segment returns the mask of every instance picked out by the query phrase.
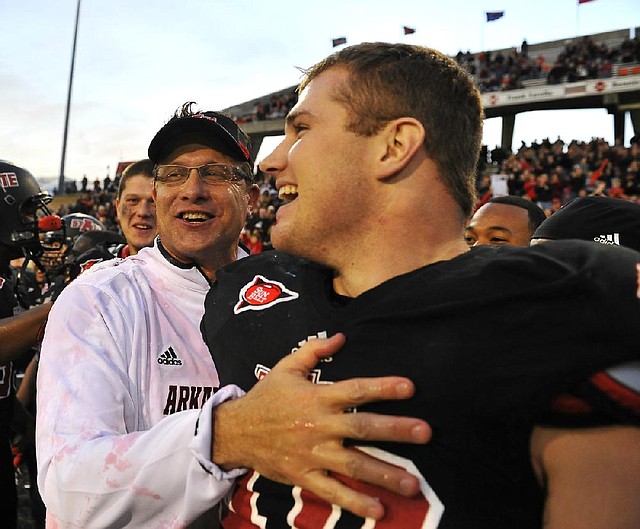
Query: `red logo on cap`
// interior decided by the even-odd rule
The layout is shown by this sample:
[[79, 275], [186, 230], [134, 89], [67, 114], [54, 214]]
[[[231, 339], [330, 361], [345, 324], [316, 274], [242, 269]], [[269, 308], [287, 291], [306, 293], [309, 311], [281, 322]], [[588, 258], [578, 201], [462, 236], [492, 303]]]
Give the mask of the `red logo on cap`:
[[241, 289], [238, 302], [234, 308], [234, 313], [237, 314], [247, 310], [262, 310], [271, 307], [276, 304], [296, 299], [300, 296], [295, 292], [288, 289], [281, 283], [277, 281], [270, 280], [260, 275], [256, 275], [252, 281], [248, 283]]
[[196, 114], [192, 117], [199, 118], [201, 118], [216, 122], [218, 121], [216, 117], [214, 116], [208, 116], [204, 114]]
[[251, 157], [250, 152], [245, 144], [239, 139], [234, 137], [233, 133], [222, 123], [220, 123], [216, 116], [210, 116], [203, 114], [196, 114], [192, 117], [201, 118], [216, 122], [221, 127], [235, 140], [235, 142], [242, 151], [248, 161]]
[[239, 141], [238, 140], [238, 145], [245, 155], [247, 159], [250, 159], [250, 153], [246, 146], [242, 143]]

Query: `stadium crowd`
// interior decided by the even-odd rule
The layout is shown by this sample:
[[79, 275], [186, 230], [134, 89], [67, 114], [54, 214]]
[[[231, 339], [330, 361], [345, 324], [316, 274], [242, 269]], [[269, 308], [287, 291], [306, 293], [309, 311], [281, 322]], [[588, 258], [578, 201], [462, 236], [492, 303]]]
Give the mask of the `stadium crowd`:
[[539, 204], [548, 216], [574, 198], [590, 195], [609, 196], [639, 202], [640, 182], [638, 174], [640, 166], [640, 140], [637, 136], [631, 139], [630, 146], [626, 147], [618, 142], [612, 146], [599, 137], [587, 142], [574, 140], [566, 143], [559, 138], [552, 143], [548, 138], [539, 143], [535, 141], [528, 145], [523, 143], [516, 152], [512, 152], [497, 148], [488, 153], [485, 148], [481, 162], [485, 169], [480, 174], [478, 182], [478, 208], [493, 196], [491, 185], [491, 172], [506, 175], [509, 195], [522, 196]]
[[[478, 174], [478, 208], [493, 196], [491, 177], [495, 174], [507, 175], [508, 194], [523, 197], [541, 205], [548, 216], [572, 199], [580, 196], [599, 195], [621, 198], [640, 203], [640, 138], [634, 136], [628, 148], [619, 143], [611, 145], [601, 138], [595, 138], [588, 142], [573, 140], [567, 143], [560, 139], [536, 141], [522, 145], [514, 152], [497, 147], [491, 151], [485, 146], [482, 151]], [[276, 190], [274, 179], [267, 174], [257, 171], [257, 181], [261, 191], [258, 206], [248, 218], [242, 234], [242, 241], [252, 253], [260, 253], [271, 248], [270, 231], [275, 221], [276, 212], [281, 203]], [[113, 179], [95, 180], [92, 188], [80, 193], [76, 201], [59, 207], [56, 213], [62, 216], [77, 212], [90, 215], [100, 220], [108, 230], [118, 230], [114, 202], [119, 180], [119, 174]]]
[[[529, 45], [525, 39], [520, 46], [501, 51], [484, 51], [475, 53], [459, 51], [454, 57], [457, 63], [473, 76], [481, 92], [490, 92], [511, 90], [524, 88], [523, 81], [536, 80], [551, 85], [590, 79], [607, 78], [614, 76], [614, 65], [621, 65], [620, 73], [626, 65], [640, 64], [640, 36], [625, 39], [617, 46], [595, 41], [593, 36], [588, 35], [569, 40], [555, 58], [550, 58], [541, 53], [534, 56], [530, 54]], [[239, 124], [255, 121], [263, 121], [271, 119], [282, 119], [298, 100], [294, 88], [287, 92], [271, 95], [255, 102], [250, 112], [234, 117]]]

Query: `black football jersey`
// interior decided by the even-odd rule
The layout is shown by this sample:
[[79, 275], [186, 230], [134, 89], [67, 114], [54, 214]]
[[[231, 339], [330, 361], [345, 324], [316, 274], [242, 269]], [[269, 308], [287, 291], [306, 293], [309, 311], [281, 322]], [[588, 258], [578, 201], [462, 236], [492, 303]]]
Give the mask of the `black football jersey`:
[[[477, 248], [451, 260], [436, 263], [391, 279], [351, 300], [334, 294], [331, 271], [286, 254], [271, 252], [243, 259], [217, 272], [217, 283], [208, 294], [201, 328], [223, 384], [235, 383], [247, 391], [283, 357], [308, 341], [342, 332], [347, 342], [339, 352], [319, 364], [310, 375], [315, 383], [328, 383], [353, 377], [404, 376], [414, 381], [417, 394], [410, 400], [369, 404], [358, 410], [417, 417], [427, 420], [434, 432], [429, 444], [358, 443], [364, 450], [412, 471], [422, 482], [422, 495], [408, 500], [364, 484], [359, 487], [382, 500], [388, 510], [384, 520], [365, 527], [388, 528], [436, 527], [440, 529], [541, 528], [544, 495], [533, 474], [530, 459], [530, 436], [535, 425], [543, 421], [555, 399], [605, 367], [638, 359], [637, 332], [640, 316], [637, 265], [640, 255], [630, 250], [606, 248], [587, 243], [562, 241], [529, 248]], [[275, 483], [253, 472], [239, 482], [223, 524], [226, 529], [252, 527], [252, 520], [270, 528], [363, 527], [364, 520], [325, 503], [301, 489]], [[639, 416], [631, 414], [631, 422], [637, 425]], [[596, 398], [592, 406], [605, 406]]]
[[[9, 435], [13, 417], [14, 399], [14, 382], [13, 365], [11, 361], [5, 364], [0, 364], [0, 437], [5, 437]], [[10, 274], [0, 275], [0, 319], [13, 316], [20, 311], [14, 289], [14, 280]]]

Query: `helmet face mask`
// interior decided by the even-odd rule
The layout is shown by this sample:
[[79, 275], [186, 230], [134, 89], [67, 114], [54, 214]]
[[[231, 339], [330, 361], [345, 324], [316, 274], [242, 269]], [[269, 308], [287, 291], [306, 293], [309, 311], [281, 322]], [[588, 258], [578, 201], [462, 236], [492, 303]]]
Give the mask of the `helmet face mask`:
[[51, 275], [57, 275], [64, 274], [67, 266], [71, 264], [74, 260], [74, 256], [72, 252], [75, 242], [82, 234], [97, 231], [106, 231], [105, 226], [95, 217], [82, 213], [71, 213], [62, 217], [62, 226], [58, 229], [44, 232], [40, 232], [40, 242], [44, 252], [41, 259], [43, 265]]

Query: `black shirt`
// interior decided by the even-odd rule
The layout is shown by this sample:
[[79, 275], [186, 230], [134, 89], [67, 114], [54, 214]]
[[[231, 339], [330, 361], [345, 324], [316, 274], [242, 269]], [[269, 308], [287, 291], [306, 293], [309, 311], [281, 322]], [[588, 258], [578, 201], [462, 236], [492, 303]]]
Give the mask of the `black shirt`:
[[[531, 469], [529, 444], [533, 427], [543, 421], [554, 399], [602, 368], [639, 358], [636, 332], [640, 319], [636, 265], [640, 255], [630, 250], [606, 248], [592, 243], [562, 241], [529, 248], [479, 247], [452, 260], [436, 263], [392, 279], [346, 302], [333, 294], [331, 271], [277, 251], [243, 259], [217, 272], [218, 281], [207, 296], [202, 330], [223, 384], [234, 383], [248, 391], [284, 355], [295, 350], [307, 340], [343, 332], [347, 339], [343, 349], [330, 360], [320, 363], [311, 375], [317, 384], [355, 377], [403, 375], [413, 380], [418, 390], [411, 400], [370, 404], [359, 410], [423, 418], [433, 427], [433, 439], [425, 446], [371, 442], [379, 455], [404, 466], [415, 466], [423, 481], [425, 495], [409, 501], [376, 489], [375, 493], [387, 506], [387, 517], [374, 527], [420, 527], [425, 517], [437, 518], [438, 509], [445, 508], [438, 529], [541, 528], [544, 497]], [[258, 514], [267, 517], [266, 527], [287, 527], [286, 516], [296, 516], [297, 528], [321, 527], [331, 511], [325, 503], [252, 473], [240, 482], [224, 527], [249, 527], [248, 519]], [[338, 514], [338, 527], [360, 527], [364, 521], [346, 512]]]

